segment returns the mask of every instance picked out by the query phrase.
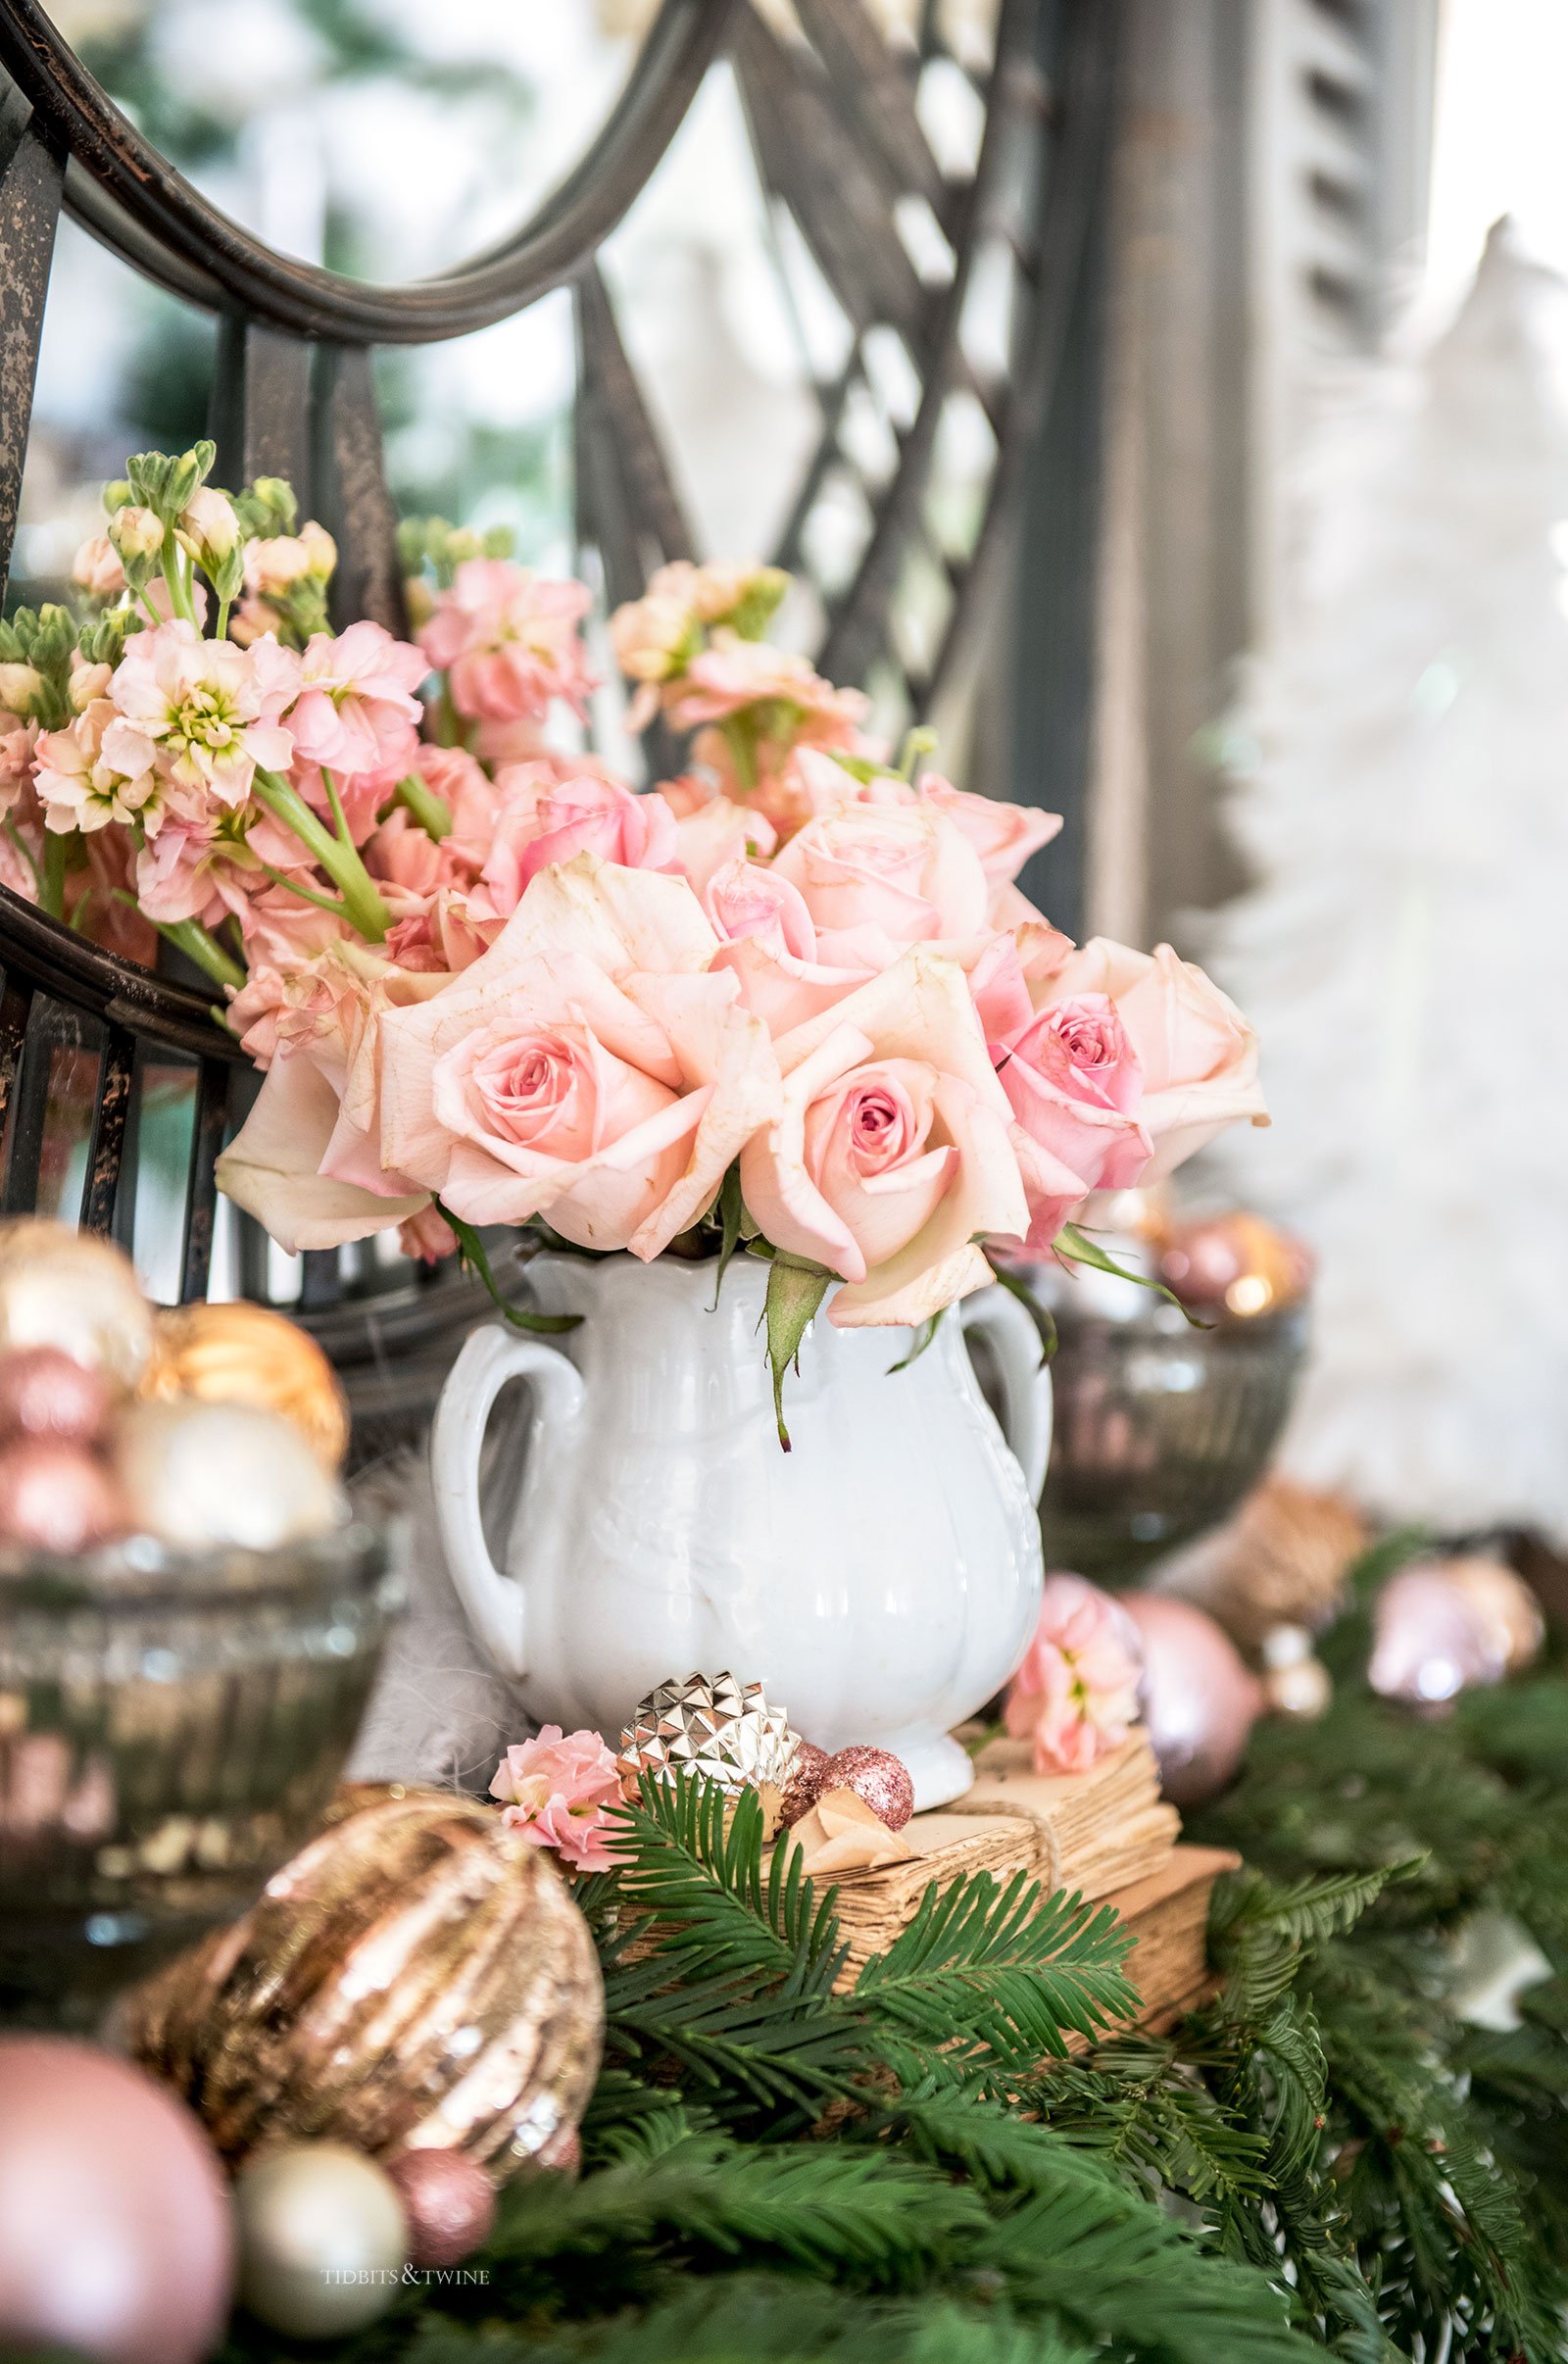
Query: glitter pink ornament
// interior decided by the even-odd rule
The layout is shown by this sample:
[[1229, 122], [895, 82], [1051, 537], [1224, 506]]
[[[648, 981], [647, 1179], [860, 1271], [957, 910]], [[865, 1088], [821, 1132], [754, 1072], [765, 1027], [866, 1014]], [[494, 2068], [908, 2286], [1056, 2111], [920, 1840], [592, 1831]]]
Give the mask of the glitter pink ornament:
[[791, 1827], [809, 1811], [822, 1792], [824, 1773], [830, 1761], [829, 1752], [808, 1741], [801, 1741], [784, 1789], [780, 1819], [783, 1827]]
[[913, 1811], [913, 1787], [909, 1773], [900, 1758], [887, 1750], [868, 1746], [852, 1746], [833, 1754], [822, 1768], [818, 1797], [839, 1788], [851, 1788], [891, 1831], [900, 1831], [909, 1822]]
[[457, 2265], [483, 2244], [492, 2230], [496, 2212], [496, 2191], [483, 2169], [464, 2152], [443, 2148], [422, 2148], [406, 2151], [385, 2169], [403, 2203], [407, 2220], [412, 2264], [422, 2269]]

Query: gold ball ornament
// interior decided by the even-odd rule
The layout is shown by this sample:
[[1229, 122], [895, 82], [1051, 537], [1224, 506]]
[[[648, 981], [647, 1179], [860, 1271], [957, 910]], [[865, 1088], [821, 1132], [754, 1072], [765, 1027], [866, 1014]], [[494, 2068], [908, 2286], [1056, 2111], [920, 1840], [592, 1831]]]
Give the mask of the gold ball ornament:
[[421, 2147], [461, 2150], [500, 2181], [542, 2158], [576, 2128], [596, 2079], [603, 2035], [603, 1986], [589, 1930], [554, 1865], [482, 1803], [439, 1792], [414, 1789], [376, 1798], [329, 1826], [275, 1875], [252, 1910], [135, 1992], [124, 2012], [130, 2050], [193, 2103], [221, 2153], [232, 2160], [285, 2139], [344, 2142], [387, 2164]]
[[40, 1218], [20, 1217], [0, 1222], [0, 1352], [44, 1346], [57, 1348], [81, 1364], [100, 1373], [113, 1391], [127, 1392], [138, 1384], [153, 1352], [153, 1317], [128, 1257], [108, 1242]]
[[245, 2306], [271, 2329], [308, 2340], [356, 2331], [383, 2314], [400, 2290], [409, 2246], [404, 2205], [387, 2174], [370, 2159], [337, 2142], [311, 2142], [276, 2149], [251, 2163], [236, 2180], [234, 2205], [239, 2241], [239, 2294]]
[[140, 1385], [141, 1396], [158, 1402], [186, 1397], [212, 1402], [238, 1404], [280, 1414], [300, 1430], [325, 1467], [334, 1472], [342, 1465], [350, 1436], [347, 1399], [326, 1354], [309, 1335], [278, 1312], [243, 1302], [224, 1304], [200, 1304], [160, 1310], [155, 1317], [154, 1354]]
[[264, 1551], [327, 1533], [347, 1516], [341, 1490], [297, 1428], [279, 1414], [237, 1404], [182, 1399], [166, 1403], [138, 1403], [129, 1408], [116, 1430], [114, 1467], [130, 1526], [181, 1551], [228, 1547]]
[[727, 1671], [710, 1677], [696, 1671], [685, 1678], [663, 1682], [641, 1701], [620, 1736], [617, 1765], [629, 1787], [646, 1771], [666, 1778], [674, 1768], [714, 1781], [733, 1797], [749, 1786], [785, 1792], [801, 1742], [783, 1709], [772, 1705], [760, 1683], [742, 1683]]
[[1311, 1634], [1299, 1626], [1281, 1625], [1266, 1636], [1261, 1649], [1263, 1696], [1269, 1711], [1306, 1721], [1314, 1720], [1325, 1712], [1333, 1698], [1333, 1683], [1327, 1669], [1314, 1652]]

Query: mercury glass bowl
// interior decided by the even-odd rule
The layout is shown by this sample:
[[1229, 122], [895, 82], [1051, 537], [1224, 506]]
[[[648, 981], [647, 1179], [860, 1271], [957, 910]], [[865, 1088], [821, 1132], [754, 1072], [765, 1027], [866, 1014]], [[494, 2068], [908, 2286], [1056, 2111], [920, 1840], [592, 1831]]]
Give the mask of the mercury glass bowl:
[[91, 2026], [113, 1994], [216, 1924], [235, 1915], [320, 1820], [352, 1745], [401, 1595], [381, 1531], [358, 1524], [272, 1551], [173, 1554], [142, 1538], [78, 1560], [0, 1561], [0, 2023]]
[[[1306, 1317], [1300, 1305], [1247, 1319], [1221, 1313], [1210, 1327], [1195, 1327], [1181, 1308], [1148, 1288], [1086, 1268], [1068, 1275], [1036, 1266], [1029, 1277], [1055, 1319], [1058, 1342], [1053, 1364], [1054, 1422], [1051, 1458], [1041, 1505], [1047, 1563], [1111, 1585], [1131, 1583], [1155, 1558], [1222, 1520], [1262, 1475], [1282, 1432], [1298, 1381], [1306, 1344]], [[1104, 1242], [1124, 1263], [1137, 1260], [1138, 1241]]]

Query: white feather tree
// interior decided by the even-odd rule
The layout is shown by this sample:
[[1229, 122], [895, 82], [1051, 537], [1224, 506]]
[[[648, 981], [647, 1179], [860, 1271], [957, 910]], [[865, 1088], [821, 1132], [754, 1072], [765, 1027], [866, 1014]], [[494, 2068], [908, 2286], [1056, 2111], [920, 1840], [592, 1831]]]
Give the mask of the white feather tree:
[[1301, 1482], [1349, 1491], [1377, 1513], [1454, 1534], [1527, 1525], [1568, 1545], [1568, 624], [1553, 529], [1568, 514], [1568, 423], [1552, 372], [1564, 289], [1515, 251], [1499, 223], [1457, 319], [1416, 361], [1381, 363], [1321, 435], [1305, 482], [1300, 576], [1285, 632], [1230, 725], [1234, 832], [1258, 883], [1218, 918], [1214, 965], [1258, 1028], [1274, 1128], [1228, 1152], [1228, 1177], [1242, 1197], [1302, 1232], [1319, 1252], [1312, 1357], [1284, 1460]]

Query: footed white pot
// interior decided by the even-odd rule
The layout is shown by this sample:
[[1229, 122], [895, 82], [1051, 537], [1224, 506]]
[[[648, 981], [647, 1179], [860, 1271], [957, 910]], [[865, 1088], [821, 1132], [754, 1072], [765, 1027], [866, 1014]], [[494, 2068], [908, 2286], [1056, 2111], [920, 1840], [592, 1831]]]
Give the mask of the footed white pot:
[[[581, 1326], [549, 1343], [498, 1324], [470, 1335], [446, 1384], [431, 1434], [436, 1510], [452, 1576], [479, 1639], [537, 1719], [615, 1735], [656, 1684], [699, 1669], [761, 1681], [801, 1733], [828, 1749], [864, 1742], [894, 1750], [908, 1766], [919, 1809], [946, 1802], [970, 1786], [972, 1767], [949, 1729], [983, 1706], [1015, 1669], [1033, 1630], [1043, 1578], [1037, 1503], [1050, 1445], [1051, 1390], [1029, 1315], [998, 1287], [962, 1302], [907, 1369], [889, 1371], [914, 1345], [908, 1328], [837, 1330], [822, 1311], [807, 1335], [783, 1399], [793, 1451], [779, 1448], [761, 1327], [767, 1266], [742, 1254], [731, 1263], [714, 1305], [715, 1264], [545, 1256], [528, 1264], [529, 1288], [543, 1310], [582, 1314]], [[520, 1375], [532, 1390], [532, 1412], [510, 1535], [497, 1568], [481, 1526], [477, 1476], [486, 1421], [501, 1386]], [[988, 1330], [1004, 1384], [1007, 1440], [982, 1398], [964, 1347], [964, 1329]]]

